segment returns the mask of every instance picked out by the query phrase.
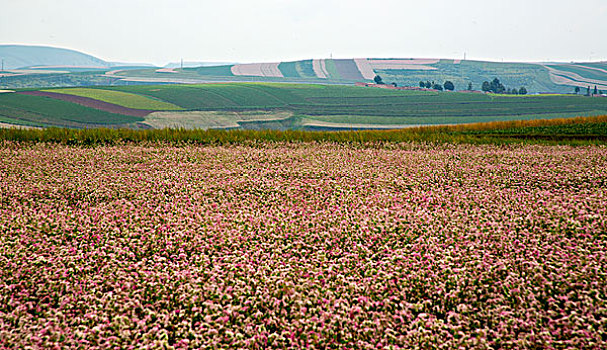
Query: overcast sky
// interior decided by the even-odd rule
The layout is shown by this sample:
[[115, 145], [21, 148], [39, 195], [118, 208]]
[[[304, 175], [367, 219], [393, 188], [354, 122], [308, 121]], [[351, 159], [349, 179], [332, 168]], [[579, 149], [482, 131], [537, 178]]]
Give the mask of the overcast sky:
[[161, 65], [183, 59], [187, 61], [264, 62], [333, 57], [338, 58], [369, 57], [400, 57], [461, 58], [467, 52], [467, 59], [488, 59], [498, 61], [570, 61], [607, 60], [607, 0], [431, 0], [213, 0], [0, 0], [0, 44], [36, 44], [76, 49], [109, 61], [146, 62]]

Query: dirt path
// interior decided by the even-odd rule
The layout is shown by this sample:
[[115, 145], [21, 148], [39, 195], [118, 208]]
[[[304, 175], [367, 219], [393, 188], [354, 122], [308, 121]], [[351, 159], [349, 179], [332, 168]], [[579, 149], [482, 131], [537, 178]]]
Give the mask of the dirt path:
[[328, 72], [327, 74], [326, 69], [324, 64], [324, 60], [320, 59], [314, 59], [313, 62], [313, 69], [315, 73], [318, 78], [326, 79], [328, 76]]
[[69, 102], [92, 108], [112, 113], [139, 117], [143, 117], [155, 111], [153, 110], [142, 110], [129, 108], [109, 103], [86, 97], [42, 91], [20, 91], [22, 92], [17, 92], [18, 94], [47, 97]]

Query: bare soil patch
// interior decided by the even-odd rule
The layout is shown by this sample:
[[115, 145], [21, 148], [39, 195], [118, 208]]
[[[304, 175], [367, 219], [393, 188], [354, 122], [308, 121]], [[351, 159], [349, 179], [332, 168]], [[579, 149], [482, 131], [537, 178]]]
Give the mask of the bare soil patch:
[[375, 73], [372, 66], [369, 64], [368, 60], [364, 58], [359, 58], [361, 59], [354, 59], [355, 62], [360, 72], [365, 79], [372, 79], [375, 77]]
[[419, 70], [436, 70], [436, 67], [427, 66], [430, 64], [434, 64], [440, 61], [437, 59], [404, 59], [402, 60], [368, 60], [370, 65], [375, 69], [396, 69]]
[[169, 128], [202, 129], [215, 129], [236, 128], [240, 127], [240, 122], [280, 121], [288, 118], [292, 116], [292, 112], [280, 111], [249, 111], [243, 112], [221, 111], [187, 111], [185, 112], [155, 112], [148, 115], [143, 123], [156, 129]]
[[179, 73], [175, 71], [174, 68], [160, 68], [162, 69], [158, 69], [154, 72], [159, 73]]
[[278, 67], [279, 63], [255, 63], [251, 64], [241, 64], [232, 66], [231, 70], [234, 75], [241, 76], [250, 76], [273, 77], [283, 77], [282, 73]]

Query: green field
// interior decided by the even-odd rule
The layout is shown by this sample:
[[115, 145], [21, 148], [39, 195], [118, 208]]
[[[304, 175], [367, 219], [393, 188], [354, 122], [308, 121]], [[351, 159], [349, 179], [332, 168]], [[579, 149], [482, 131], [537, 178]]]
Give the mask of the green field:
[[0, 95], [0, 116], [3, 122], [20, 125], [35, 126], [52, 126], [82, 128], [100, 126], [116, 126], [121, 125], [128, 126], [139, 121], [143, 121], [143, 118], [134, 117], [97, 110], [86, 107], [76, 104], [46, 97], [23, 95], [12, 93], [4, 93]]
[[[307, 129], [390, 128], [417, 125], [452, 124], [497, 121], [539, 119], [584, 116], [607, 115], [607, 98], [594, 98], [571, 95], [537, 95], [519, 96], [448, 92], [408, 91], [337, 85], [256, 83], [218, 83], [220, 84], [118, 86], [84, 89], [49, 89], [56, 92], [65, 91], [133, 108], [140, 108], [168, 112], [154, 115], [154, 121], [147, 125], [164, 125], [207, 128], [252, 128]], [[0, 116], [17, 124], [32, 123], [39, 125], [63, 125], [67, 121], [72, 122], [74, 127], [103, 124], [129, 124], [138, 128], [142, 119], [104, 112], [66, 102], [45, 98], [8, 93], [0, 95]], [[262, 116], [260, 120], [243, 117], [247, 112]], [[212, 120], [211, 115], [225, 121], [224, 124]], [[168, 117], [166, 124], [158, 118]], [[201, 119], [199, 124], [195, 119], [197, 114]], [[188, 113], [197, 111], [213, 113]]]
[[68, 88], [64, 89], [58, 89], [40, 90], [42, 91], [46, 91], [77, 96], [86, 97], [134, 109], [157, 110], [181, 110], [182, 108], [171, 103], [151, 98], [138, 94], [128, 93], [120, 91], [102, 89], [86, 88]]

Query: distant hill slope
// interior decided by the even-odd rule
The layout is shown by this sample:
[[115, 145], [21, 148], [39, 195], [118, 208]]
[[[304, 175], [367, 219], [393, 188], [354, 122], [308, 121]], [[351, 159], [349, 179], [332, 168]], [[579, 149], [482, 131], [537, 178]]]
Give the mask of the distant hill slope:
[[395, 83], [400, 86], [419, 86], [420, 81], [442, 84], [448, 80], [454, 83], [456, 90], [467, 90], [471, 83], [473, 90], [480, 90], [484, 81], [490, 81], [497, 77], [508, 88], [525, 87], [529, 93], [573, 93], [576, 87], [580, 88], [582, 94], [595, 87], [603, 93], [607, 92], [607, 62], [569, 63], [542, 63], [498, 62], [429, 58], [366, 58], [344, 59], [313, 59], [285, 62], [266, 62], [241, 64], [198, 62], [185, 62], [181, 70], [181, 62], [169, 63], [162, 69], [144, 64], [126, 64], [107, 62], [96, 57], [72, 50], [39, 46], [11, 45], [0, 45], [0, 59], [4, 59], [4, 70], [26, 69], [0, 73], [0, 89], [105, 85], [118, 85], [152, 83], [256, 82], [320, 83], [325, 84], [351, 84], [362, 81], [371, 82], [376, 75], [380, 75], [385, 83]]
[[4, 60], [4, 70], [41, 66], [65, 66], [88, 67], [110, 67], [109, 63], [96, 57], [73, 50], [58, 48], [42, 46], [10, 45], [0, 45], [0, 59]]
[[420, 81], [428, 81], [443, 84], [447, 79], [455, 84], [456, 90], [466, 90], [471, 82], [473, 89], [480, 90], [483, 82], [498, 77], [507, 88], [519, 88], [525, 86], [530, 93], [547, 92], [572, 93], [576, 86], [584, 88], [597, 86], [598, 89], [607, 90], [607, 63], [518, 63], [441, 59], [381, 58], [361, 58], [359, 59], [325, 59], [267, 63], [226, 65], [222, 66], [175, 69], [169, 74], [152, 70], [136, 70], [120, 73], [118, 77], [126, 80], [156, 82], [175, 82], [234, 81], [291, 82], [326, 83], [352, 83], [358, 81], [371, 81], [375, 75], [380, 75], [386, 83], [395, 83], [401, 86], [418, 86]]

